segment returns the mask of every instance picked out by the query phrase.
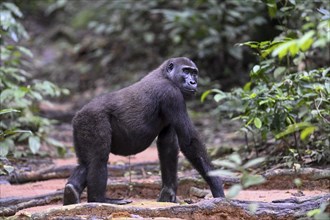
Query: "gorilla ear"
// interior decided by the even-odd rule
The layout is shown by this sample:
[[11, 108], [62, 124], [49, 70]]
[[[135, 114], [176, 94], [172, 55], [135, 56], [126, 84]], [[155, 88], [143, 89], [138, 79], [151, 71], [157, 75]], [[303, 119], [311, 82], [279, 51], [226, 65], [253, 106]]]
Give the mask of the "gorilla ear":
[[174, 64], [171, 62], [167, 67], [167, 71], [168, 73], [172, 71], [174, 67]]

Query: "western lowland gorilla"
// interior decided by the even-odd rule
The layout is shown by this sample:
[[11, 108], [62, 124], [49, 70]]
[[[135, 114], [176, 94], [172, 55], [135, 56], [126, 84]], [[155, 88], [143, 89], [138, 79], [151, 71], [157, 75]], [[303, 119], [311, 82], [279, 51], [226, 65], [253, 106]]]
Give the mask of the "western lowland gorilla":
[[180, 150], [205, 180], [209, 185], [214, 197], [224, 197], [221, 178], [207, 175], [209, 171], [213, 169], [205, 149], [187, 113], [185, 100], [195, 94], [197, 87], [198, 70], [196, 66], [190, 59], [183, 57], [167, 59], [166, 61], [139, 81], [123, 89], [97, 97], [83, 107], [73, 118], [73, 131], [75, 151], [78, 158], [78, 165], [69, 178], [64, 190], [64, 205], [79, 203], [82, 191], [87, 187], [88, 202], [96, 202], [121, 204], [123, 200], [109, 199], [105, 197], [107, 178], [107, 164], [110, 152], [114, 154], [126, 156], [136, 154], [146, 149], [156, 137], [161, 170], [162, 186], [158, 201], [169, 202], [176, 202], [178, 154]]

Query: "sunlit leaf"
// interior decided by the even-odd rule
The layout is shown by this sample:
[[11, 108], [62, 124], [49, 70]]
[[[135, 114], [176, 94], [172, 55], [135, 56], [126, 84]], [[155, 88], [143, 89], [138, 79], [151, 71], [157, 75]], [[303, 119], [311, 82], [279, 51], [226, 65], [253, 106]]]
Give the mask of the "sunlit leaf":
[[248, 208], [251, 213], [256, 213], [256, 211], [257, 211], [259, 207], [258, 203], [252, 203], [248, 205]]
[[277, 139], [279, 139], [287, 135], [291, 134], [295, 132], [303, 129], [307, 127], [311, 127], [312, 125], [310, 123], [306, 122], [302, 122], [298, 123], [287, 126], [287, 128], [283, 131], [279, 133], [274, 137]]
[[297, 41], [293, 41], [289, 48], [289, 50], [291, 57], [297, 56], [295, 55], [299, 52], [299, 48], [297, 43], [295, 42]]
[[14, 111], [14, 113], [19, 112], [21, 111], [14, 109], [3, 109], [1, 110], [0, 111], [0, 115], [9, 113], [13, 113]]
[[263, 183], [266, 182], [266, 179], [260, 175], [247, 175], [246, 178], [243, 179], [243, 187], [246, 188], [247, 188], [254, 185], [258, 185]]
[[51, 145], [58, 147], [64, 147], [64, 144], [63, 143], [56, 140], [52, 138], [46, 138], [46, 142]]
[[20, 47], [17, 47], [19, 50], [20, 51], [31, 58], [33, 58], [33, 53], [28, 49], [24, 47], [18, 46]]
[[243, 168], [247, 169], [251, 167], [255, 166], [265, 161], [267, 159], [264, 157], [259, 157], [261, 158], [256, 158], [252, 160], [249, 161], [243, 165]]
[[249, 82], [245, 84], [243, 88], [244, 91], [247, 92], [251, 90], [251, 88], [252, 82]]
[[228, 168], [235, 169], [237, 168], [237, 164], [230, 161], [224, 160], [217, 160], [219, 161], [214, 161], [214, 165], [215, 164], [218, 166], [220, 166]]
[[299, 178], [295, 178], [293, 182], [294, 182], [294, 183], [297, 187], [301, 187], [302, 185], [302, 180]]
[[9, 2], [5, 2], [2, 4], [6, 7], [17, 16], [20, 17], [24, 16], [23, 15], [19, 9], [15, 4]]
[[251, 93], [253, 94], [250, 94], [249, 98], [253, 99], [254, 98], [258, 95], [255, 93]]
[[203, 93], [201, 97], [201, 102], [204, 102], [207, 96], [212, 93], [225, 94], [225, 93], [218, 89], [210, 89], [212, 90], [208, 90]]
[[254, 122], [255, 128], [256, 126], [259, 130], [262, 126], [262, 123], [260, 119], [257, 117], [255, 119], [254, 117]]
[[274, 77], [277, 78], [283, 74], [286, 70], [286, 67], [280, 66], [278, 67], [274, 70]]
[[9, 174], [13, 172], [15, 168], [13, 166], [5, 165], [3, 166], [4, 170], [7, 170], [5, 171]]
[[14, 141], [11, 139], [4, 139], [4, 140], [0, 142], [0, 155], [1, 157], [5, 157], [8, 153], [11, 147], [12, 149], [14, 146]]
[[216, 169], [218, 170], [213, 170], [208, 173], [208, 175], [213, 176], [225, 176], [232, 177], [236, 177], [236, 176], [233, 172], [226, 170]]
[[226, 197], [229, 198], [233, 198], [237, 196], [242, 189], [242, 186], [240, 184], [236, 184], [231, 187], [230, 188], [226, 194]]
[[288, 40], [285, 42], [280, 43], [274, 50], [273, 49], [272, 56], [277, 56], [281, 59], [288, 54], [289, 50], [289, 49], [292, 45], [296, 43], [295, 40]]
[[301, 140], [304, 140], [314, 132], [314, 131], [318, 128], [314, 126], [310, 126], [306, 128], [302, 130], [302, 131], [300, 135]]
[[36, 154], [39, 150], [41, 145], [40, 140], [41, 139], [37, 136], [30, 136], [28, 140], [29, 146], [30, 149], [33, 154]]
[[221, 100], [226, 98], [227, 96], [223, 93], [219, 94], [221, 93], [217, 94], [214, 96], [214, 100], [217, 102], [221, 101]]
[[277, 9], [276, 0], [267, 0], [268, 12], [269, 16], [272, 18], [274, 18], [276, 15]]
[[255, 65], [253, 68], [253, 72], [256, 73], [262, 68], [258, 65]]
[[236, 153], [231, 154], [228, 158], [228, 159], [232, 161], [237, 165], [241, 165], [242, 163], [242, 161], [240, 155]]
[[313, 37], [315, 35], [315, 31], [310, 31], [305, 34], [304, 35], [303, 37], [298, 40], [298, 44], [301, 50], [303, 51], [307, 51], [313, 43], [314, 42]]

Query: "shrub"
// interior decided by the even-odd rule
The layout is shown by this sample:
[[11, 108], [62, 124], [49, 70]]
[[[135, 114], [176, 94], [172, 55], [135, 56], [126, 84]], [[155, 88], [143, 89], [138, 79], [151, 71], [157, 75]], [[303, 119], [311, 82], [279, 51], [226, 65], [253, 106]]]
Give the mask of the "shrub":
[[53, 124], [51, 120], [38, 116], [38, 109], [37, 102], [43, 100], [46, 96], [57, 97], [64, 93], [68, 93], [68, 91], [60, 88], [54, 84], [48, 81], [42, 81], [32, 78], [31, 74], [25, 70], [29, 63], [29, 59], [33, 58], [33, 55], [29, 49], [18, 44], [20, 39], [29, 37], [22, 24], [16, 19], [24, 16], [15, 4], [8, 2], [0, 3], [1, 11], [1, 15], [0, 32], [2, 37], [0, 46], [1, 56], [0, 79], [0, 88], [1, 92], [0, 97], [1, 102], [0, 117], [0, 157], [2, 158], [10, 154], [16, 157], [28, 154], [25, 149], [18, 149], [18, 145], [24, 145], [28, 144], [31, 153], [36, 154], [39, 150], [41, 142], [45, 141], [54, 145], [61, 146], [59, 143], [52, 139], [46, 137], [49, 125]]
[[[210, 90], [204, 93], [202, 100], [212, 92], [216, 93], [214, 99], [220, 103], [219, 112], [229, 111], [228, 106], [237, 106], [236, 111], [233, 115], [244, 122], [243, 131], [251, 134], [258, 154], [258, 147], [268, 140], [276, 138], [278, 146], [285, 146], [284, 155], [291, 155], [290, 162], [302, 161], [305, 156], [315, 162], [329, 162], [330, 148], [330, 66], [320, 66], [320, 61], [329, 59], [330, 40], [329, 35], [330, 19], [328, 10], [318, 9], [323, 15], [323, 21], [311, 21], [302, 25], [301, 29], [288, 29], [273, 40], [260, 42], [250, 41], [238, 45], [247, 46], [255, 51], [259, 59], [259, 63], [253, 67], [250, 73], [251, 80], [242, 88], [235, 89], [232, 93], [225, 93], [219, 90]], [[290, 10], [285, 12], [290, 13]]]

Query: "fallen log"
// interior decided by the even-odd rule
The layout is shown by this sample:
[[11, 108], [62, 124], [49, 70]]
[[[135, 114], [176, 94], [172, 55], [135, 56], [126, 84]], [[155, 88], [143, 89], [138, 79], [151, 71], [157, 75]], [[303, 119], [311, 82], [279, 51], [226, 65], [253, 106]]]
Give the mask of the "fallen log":
[[[52, 165], [48, 167], [40, 170], [27, 172], [17, 173], [13, 173], [6, 179], [12, 184], [20, 184], [30, 182], [46, 180], [53, 179], [57, 179], [68, 178], [73, 170], [77, 165], [68, 165], [60, 166]], [[131, 167], [127, 164], [121, 165], [108, 165], [108, 175], [111, 177], [120, 177], [125, 175], [129, 170], [133, 171], [137, 175], [145, 175], [146, 172], [150, 172], [159, 173], [159, 164], [153, 163], [140, 163], [138, 164], [132, 164]]]
[[[267, 181], [263, 184], [251, 187], [251, 189], [288, 189], [297, 188], [293, 181], [294, 178], [300, 178], [303, 184], [299, 189], [328, 189], [330, 184], [330, 170], [324, 170], [312, 168], [302, 168], [298, 170], [288, 169], [282, 169], [267, 171], [263, 175]], [[8, 181], [13, 184], [17, 184], [35, 181], [64, 178], [68, 178], [70, 174], [75, 167], [74, 165], [57, 166], [53, 165], [41, 170], [14, 174], [8, 177]], [[109, 177], [122, 177], [130, 170], [136, 175], [140, 175], [144, 176], [150, 172], [156, 175], [159, 175], [159, 163], [139, 163], [130, 165], [126, 164], [120, 165], [108, 165], [108, 173]], [[225, 187], [241, 182], [239, 178], [222, 177]]]
[[308, 168], [302, 168], [297, 170], [291, 169], [281, 169], [266, 171], [263, 175], [267, 181], [263, 184], [258, 185], [251, 188], [252, 189], [289, 189], [298, 188], [295, 184], [293, 180], [297, 178], [301, 180], [302, 184], [299, 189], [308, 189], [312, 190], [317, 189], [329, 189], [330, 183], [330, 170], [328, 169], [320, 170], [322, 169]]
[[[130, 184], [119, 182], [107, 184], [107, 196], [110, 198], [120, 198], [137, 197], [147, 199], [156, 199], [158, 195], [160, 190], [161, 184], [160, 180], [151, 183], [139, 182], [134, 182]], [[62, 200], [63, 196], [63, 190], [58, 190], [57, 192], [40, 195], [27, 197], [18, 197], [0, 198], [0, 216], [8, 216], [13, 215], [20, 210], [31, 207], [45, 205]], [[192, 187], [207, 187], [204, 181], [199, 180], [194, 178], [185, 178], [179, 179], [178, 186], [178, 195], [189, 196], [189, 189]], [[85, 191], [82, 195], [82, 199], [86, 199], [86, 194]]]
[[0, 199], [0, 216], [9, 216], [13, 215], [20, 210], [32, 207], [45, 205], [53, 203], [62, 200], [63, 196], [63, 190], [62, 190], [51, 193], [37, 196], [27, 197], [13, 197]]
[[[134, 182], [130, 184], [123, 182], [109, 183], [107, 187], [107, 196], [111, 198], [139, 198], [156, 200], [160, 190], [161, 184], [160, 180], [156, 181], [150, 182]], [[44, 205], [52, 203], [58, 202], [62, 199], [63, 191], [64, 190], [60, 190], [53, 193], [31, 197], [24, 197], [6, 198], [0, 199], [0, 216], [8, 216], [13, 215], [19, 210], [31, 207]], [[195, 197], [202, 198], [207, 195], [208, 190], [201, 190], [208, 188], [207, 184], [203, 181], [199, 179], [193, 178], [183, 178], [179, 179], [178, 190], [178, 195], [182, 200], [189, 199]], [[273, 202], [275, 203], [304, 203], [308, 202], [306, 198], [292, 198], [289, 200], [279, 200]], [[86, 195], [85, 191], [82, 195], [82, 199], [85, 200], [86, 199]]]
[[[306, 217], [306, 213], [311, 210], [319, 208], [322, 203], [328, 203], [327, 211], [330, 211], [329, 203], [330, 201], [330, 194], [326, 194], [326, 195], [314, 197], [300, 203], [291, 202], [277, 203], [256, 202], [235, 200], [227, 200], [222, 198], [218, 198], [206, 200], [193, 204], [185, 205], [187, 204], [181, 205], [176, 204], [164, 207], [154, 208], [132, 205], [119, 206], [110, 204], [90, 203], [66, 206], [52, 209], [39, 213], [35, 213], [31, 215], [31, 218], [36, 220], [41, 219], [49, 219], [64, 218], [68, 219], [72, 218], [77, 219], [85, 219], [87, 217], [92, 219], [117, 216], [115, 217], [120, 217], [120, 212], [127, 217], [155, 218], [160, 217], [188, 219], [229, 219], [234, 220], [238, 219], [255, 220], [260, 219], [275, 220], [291, 220]], [[250, 205], [253, 204], [257, 206], [257, 208], [254, 213], [250, 211]]]

